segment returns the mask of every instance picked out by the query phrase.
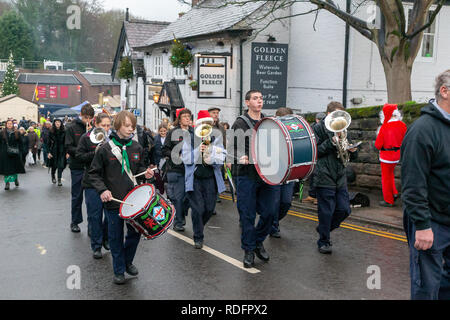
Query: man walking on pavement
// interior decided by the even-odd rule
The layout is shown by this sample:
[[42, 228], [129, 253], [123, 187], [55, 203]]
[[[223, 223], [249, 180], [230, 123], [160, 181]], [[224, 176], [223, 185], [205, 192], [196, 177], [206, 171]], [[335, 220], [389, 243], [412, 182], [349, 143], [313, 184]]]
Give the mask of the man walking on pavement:
[[437, 76], [435, 88], [435, 99], [430, 100], [430, 103], [421, 110], [421, 115], [408, 130], [401, 147], [401, 155], [402, 197], [404, 213], [404, 228], [407, 236], [410, 253], [411, 299], [430, 300], [450, 300], [450, 199], [449, 195], [450, 183], [450, 69]]

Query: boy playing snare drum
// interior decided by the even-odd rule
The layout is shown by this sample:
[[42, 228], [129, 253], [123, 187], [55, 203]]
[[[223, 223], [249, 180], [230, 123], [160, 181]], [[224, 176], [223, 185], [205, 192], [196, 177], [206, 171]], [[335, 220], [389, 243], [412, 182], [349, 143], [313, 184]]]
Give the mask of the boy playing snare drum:
[[119, 217], [119, 211], [120, 203], [112, 200], [123, 200], [126, 195], [135, 187], [136, 182], [133, 176], [145, 171], [145, 178], [149, 179], [153, 177], [153, 171], [145, 167], [143, 161], [143, 150], [139, 143], [132, 140], [137, 121], [135, 116], [131, 113], [127, 111], [121, 111], [116, 116], [114, 120], [114, 129], [110, 137], [112, 142], [103, 144], [97, 151], [95, 155], [88, 173], [89, 178], [93, 186], [99, 194], [101, 199], [105, 204], [105, 212], [107, 216], [108, 224], [108, 235], [110, 248], [113, 261], [114, 276], [113, 281], [116, 284], [124, 284], [125, 280], [124, 271], [133, 276], [138, 275], [138, 269], [132, 264], [140, 238], [140, 234], [127, 224], [127, 234], [124, 244], [124, 220]]

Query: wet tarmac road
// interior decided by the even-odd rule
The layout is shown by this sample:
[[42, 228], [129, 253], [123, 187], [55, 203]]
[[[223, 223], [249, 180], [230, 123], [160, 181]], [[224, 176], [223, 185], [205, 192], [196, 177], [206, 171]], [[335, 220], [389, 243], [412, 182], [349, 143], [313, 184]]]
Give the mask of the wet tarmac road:
[[[217, 206], [217, 215], [212, 217], [205, 230], [205, 246], [216, 251], [217, 255], [195, 248], [190, 244], [168, 233], [153, 241], [140, 241], [134, 264], [140, 269], [137, 277], [126, 276], [128, 280], [124, 286], [118, 286], [112, 283], [112, 266], [110, 253], [104, 251], [104, 257], [100, 260], [93, 259], [87, 232], [87, 221], [85, 208], [83, 212], [84, 223], [80, 224], [82, 232], [78, 234], [70, 232], [70, 171], [66, 168], [62, 187], [51, 184], [47, 170], [38, 165], [20, 177], [21, 186], [16, 189], [13, 185], [9, 193], [0, 188], [0, 228], [2, 237], [0, 243], [0, 299], [185, 299], [189, 300], [206, 299], [284, 299], [409, 299], [409, 269], [407, 244], [400, 239], [388, 238], [347, 228], [340, 228], [332, 233], [333, 252], [330, 256], [318, 253], [316, 245], [317, 235], [315, 228], [318, 223], [298, 213], [289, 214], [281, 223], [281, 239], [269, 238], [264, 243], [271, 259], [267, 264], [256, 258], [255, 273], [250, 273], [226, 261], [231, 257], [242, 264], [243, 252], [240, 246], [240, 233], [237, 210], [231, 201], [224, 199]], [[380, 271], [380, 289], [369, 289], [367, 283], [374, 283], [369, 266], [378, 266]], [[186, 231], [178, 233], [192, 240], [190, 215], [187, 220]], [[79, 283], [81, 288], [68, 289]]]

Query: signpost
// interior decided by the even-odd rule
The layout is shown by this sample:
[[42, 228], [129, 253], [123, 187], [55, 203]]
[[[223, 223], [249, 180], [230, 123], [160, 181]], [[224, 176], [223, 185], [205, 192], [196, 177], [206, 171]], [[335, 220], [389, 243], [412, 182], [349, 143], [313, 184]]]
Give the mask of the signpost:
[[226, 98], [227, 74], [227, 64], [226, 57], [207, 57], [203, 56], [198, 58], [198, 98]]

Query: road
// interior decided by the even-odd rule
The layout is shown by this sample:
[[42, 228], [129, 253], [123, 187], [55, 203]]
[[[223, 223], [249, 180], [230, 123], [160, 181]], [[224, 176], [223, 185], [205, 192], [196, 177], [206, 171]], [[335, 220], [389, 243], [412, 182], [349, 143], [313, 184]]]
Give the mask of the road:
[[62, 188], [52, 184], [46, 169], [38, 165], [27, 170], [27, 174], [20, 176], [20, 188], [13, 187], [9, 192], [0, 189], [0, 228], [2, 236], [0, 243], [0, 299], [176, 299], [199, 300], [207, 299], [230, 300], [264, 299], [279, 300], [304, 299], [324, 300], [333, 299], [409, 299], [409, 271], [408, 248], [403, 236], [349, 224], [332, 232], [333, 252], [330, 256], [318, 253], [316, 244], [317, 236], [315, 229], [317, 223], [314, 216], [293, 211], [281, 222], [281, 239], [269, 238], [265, 241], [265, 247], [270, 255], [270, 261], [266, 263], [255, 257], [255, 269], [242, 269], [243, 252], [240, 246], [240, 232], [236, 206], [226, 194], [217, 206], [217, 215], [212, 217], [205, 230], [205, 241], [203, 250], [195, 249], [191, 243], [192, 235], [190, 216], [187, 220], [186, 231], [177, 233], [172, 231], [153, 241], [140, 241], [134, 263], [139, 269], [139, 275], [135, 277], [127, 276], [127, 283], [121, 287], [112, 283], [112, 260], [109, 252], [105, 252], [102, 260], [93, 260], [88, 233], [85, 207], [83, 212], [84, 222], [80, 225], [82, 232], [77, 234], [70, 232], [70, 169], [64, 171]]

